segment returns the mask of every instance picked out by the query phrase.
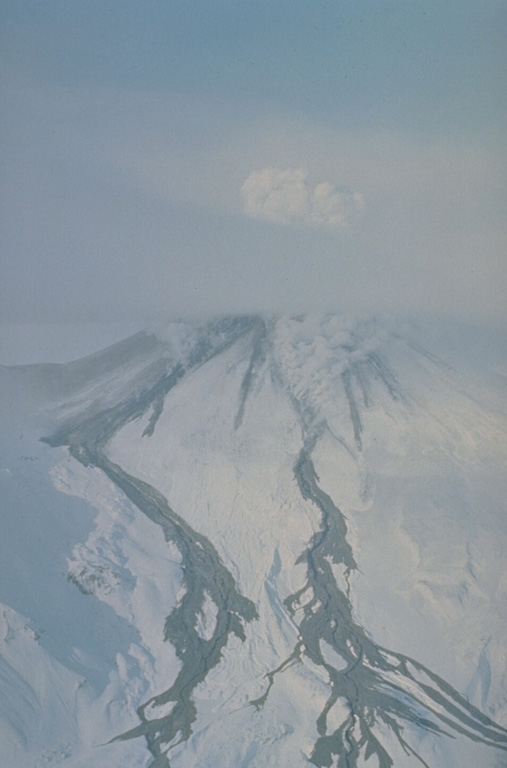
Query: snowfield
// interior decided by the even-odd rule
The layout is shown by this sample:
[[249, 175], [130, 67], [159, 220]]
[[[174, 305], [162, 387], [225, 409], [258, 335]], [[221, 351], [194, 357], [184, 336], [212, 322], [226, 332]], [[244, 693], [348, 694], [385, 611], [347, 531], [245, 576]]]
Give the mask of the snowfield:
[[228, 317], [205, 324], [173, 323], [157, 333], [139, 333], [95, 355], [64, 365], [13, 366], [0, 369], [2, 420], [0, 464], [3, 533], [0, 543], [0, 735], [5, 764], [12, 768], [63, 766], [68, 768], [303, 768], [308, 765], [356, 768], [496, 768], [507, 763], [507, 515], [507, 440], [506, 379], [501, 362], [470, 337], [465, 356], [442, 343], [435, 351], [413, 332], [394, 332], [379, 322], [358, 323], [339, 316], [284, 318]]

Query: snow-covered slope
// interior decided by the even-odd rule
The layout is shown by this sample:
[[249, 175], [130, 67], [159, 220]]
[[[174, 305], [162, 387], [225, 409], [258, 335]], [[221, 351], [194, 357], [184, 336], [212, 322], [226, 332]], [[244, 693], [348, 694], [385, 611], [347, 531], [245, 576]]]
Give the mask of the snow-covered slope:
[[1, 369], [3, 428], [0, 475], [4, 503], [0, 565], [1, 635], [0, 731], [8, 766], [247, 768], [324, 766], [497, 768], [507, 763], [506, 531], [507, 463], [505, 381], [501, 373], [452, 368], [414, 342], [375, 323], [354, 323], [333, 315], [320, 318], [227, 318], [204, 325], [172, 324], [156, 335], [141, 333], [100, 353], [68, 365], [36, 365]]

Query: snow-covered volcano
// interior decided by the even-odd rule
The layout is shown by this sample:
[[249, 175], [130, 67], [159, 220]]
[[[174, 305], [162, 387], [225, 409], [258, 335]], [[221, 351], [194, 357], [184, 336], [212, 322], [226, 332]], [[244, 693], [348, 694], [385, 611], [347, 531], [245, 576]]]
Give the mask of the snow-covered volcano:
[[506, 531], [507, 466], [505, 379], [453, 368], [414, 343], [373, 323], [358, 324], [328, 315], [323, 318], [227, 318], [204, 325], [177, 323], [156, 334], [140, 333], [93, 356], [65, 365], [22, 366], [2, 369], [3, 431], [0, 474], [4, 504], [1, 547], [0, 735], [8, 768], [61, 765], [76, 768], [234, 768], [375, 767], [496, 768], [507, 764]]

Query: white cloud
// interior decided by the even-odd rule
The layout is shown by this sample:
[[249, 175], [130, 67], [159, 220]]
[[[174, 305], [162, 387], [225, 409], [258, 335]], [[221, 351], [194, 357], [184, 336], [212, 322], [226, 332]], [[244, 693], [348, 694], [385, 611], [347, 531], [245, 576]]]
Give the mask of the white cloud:
[[254, 218], [263, 219], [283, 224], [300, 223], [312, 226], [324, 226], [334, 228], [344, 228], [361, 215], [365, 207], [365, 202], [361, 193], [348, 190], [326, 181], [313, 186], [309, 182], [307, 173], [304, 169], [286, 170], [267, 168], [262, 170], [252, 172], [243, 183], [241, 190], [245, 213]]
[[[397, 133], [345, 132], [294, 116], [243, 113], [236, 106], [188, 97], [116, 89], [93, 92], [7, 79], [1, 83], [6, 116], [4, 174], [9, 190], [5, 253], [20, 253], [20, 259], [6, 259], [0, 289], [3, 318], [17, 320], [156, 317], [158, 313], [186, 316], [194, 310], [212, 313], [256, 311], [351, 311], [462, 312], [505, 318], [506, 295], [505, 158], [502, 137], [452, 135], [431, 141]], [[234, 222], [243, 209], [250, 215], [287, 223], [252, 235]], [[329, 182], [344, 180], [367, 199], [368, 212], [350, 238], [343, 222], [356, 220], [364, 205], [362, 198]], [[318, 237], [322, 232], [340, 233], [340, 249], [334, 237]], [[299, 238], [303, 226], [310, 238]]]

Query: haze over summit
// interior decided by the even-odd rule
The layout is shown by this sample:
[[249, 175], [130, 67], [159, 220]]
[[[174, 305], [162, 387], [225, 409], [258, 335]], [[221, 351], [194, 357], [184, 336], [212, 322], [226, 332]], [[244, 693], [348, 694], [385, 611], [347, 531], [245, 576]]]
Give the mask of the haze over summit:
[[506, 7], [498, 2], [401, 3], [373, 4], [312, 2], [198, 3], [181, 5], [150, 1], [142, 5], [48, 1], [42, 6], [29, 2], [3, 2], [2, 78], [4, 189], [4, 238], [2, 248], [1, 322], [6, 324], [150, 322], [198, 314], [328, 311], [365, 315], [387, 311], [497, 321], [504, 316], [506, 276], [505, 62]]

